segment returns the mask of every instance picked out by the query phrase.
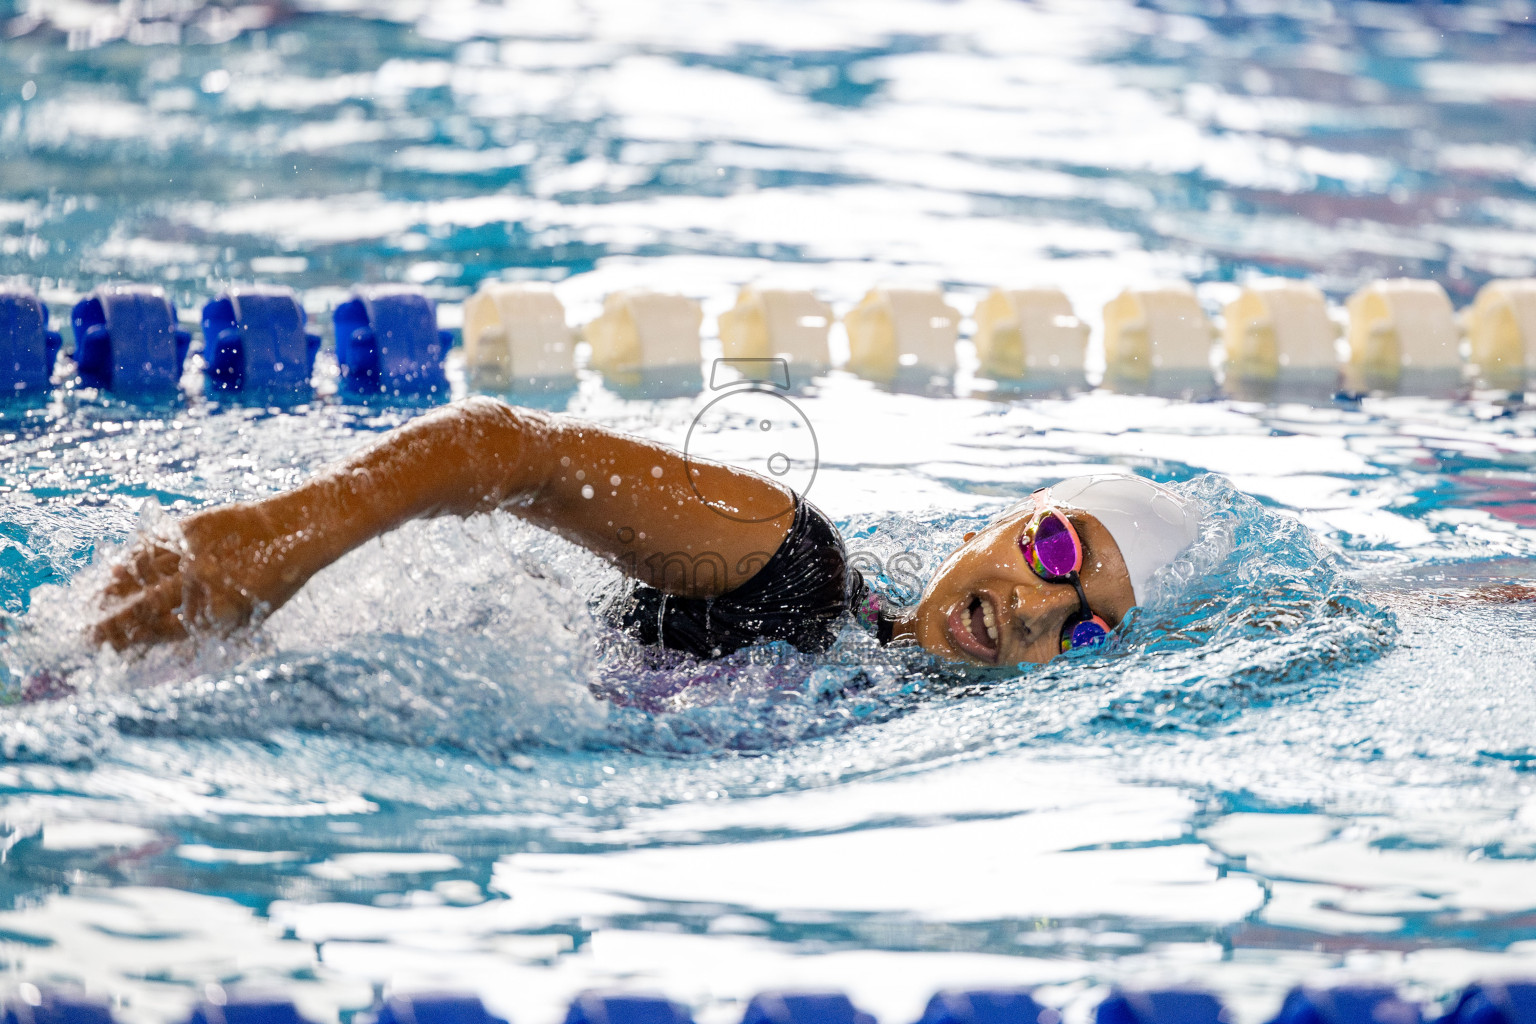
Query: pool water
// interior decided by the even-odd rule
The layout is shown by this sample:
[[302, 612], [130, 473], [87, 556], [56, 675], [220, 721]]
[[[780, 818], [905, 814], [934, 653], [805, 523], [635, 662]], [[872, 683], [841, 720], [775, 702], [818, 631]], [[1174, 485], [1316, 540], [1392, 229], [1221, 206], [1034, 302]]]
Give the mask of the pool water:
[[[0, 680], [10, 700], [41, 673], [70, 679], [73, 695], [0, 708], [0, 948], [11, 980], [78, 982], [120, 1001], [126, 1021], [177, 1020], [210, 983], [280, 987], [320, 1021], [351, 1017], [384, 985], [472, 990], [520, 1024], [554, 1021], [572, 993], [594, 986], [658, 989], [690, 1004], [705, 1024], [735, 1020], [751, 993], [775, 985], [842, 988], [887, 1023], [912, 1020], [937, 986], [1029, 982], [1076, 1023], [1109, 984], [1195, 982], [1221, 993], [1243, 1024], [1265, 1020], [1296, 981], [1367, 977], [1434, 1001], [1478, 975], [1536, 974], [1536, 617], [1489, 588], [1536, 578], [1536, 411], [1510, 393], [1200, 400], [1093, 389], [1026, 397], [979, 378], [965, 342], [960, 373], [942, 385], [891, 390], [836, 371], [793, 384], [821, 452], [812, 492], [892, 596], [909, 596], [964, 532], [1039, 485], [1101, 465], [1127, 467], [1180, 487], [1211, 510], [1201, 542], [1111, 646], [1020, 673], [970, 673], [875, 647], [851, 629], [824, 659], [766, 646], [705, 666], [634, 649], [603, 629], [589, 607], [614, 577], [593, 559], [506, 516], [414, 524], [346, 556], [253, 632], [117, 659], [82, 642], [105, 561], [138, 531], [171, 531], [181, 510], [278, 491], [422, 411], [399, 404], [248, 408], [199, 400], [143, 409], [77, 389], [0, 415]], [[1184, 276], [1214, 312], [1250, 274], [1309, 276], [1335, 299], [1382, 275], [1434, 276], [1461, 305], [1490, 277], [1536, 275], [1536, 4], [993, 2], [327, 3], [119, 6], [0, 1], [0, 273], [26, 275], [58, 313], [97, 282], [121, 277], [165, 284], [186, 313], [232, 279], [291, 283], [320, 322], [352, 281], [414, 281], [438, 299], [445, 327], [483, 276], [551, 280], [577, 323], [612, 289], [639, 284], [702, 298], [708, 332], [740, 283], [761, 277], [816, 288], [843, 312], [876, 280], [936, 280], [966, 309], [993, 284], [1059, 283], [1088, 321], [1122, 286]], [[678, 446], [711, 393], [645, 397], [585, 375], [562, 409]], [[763, 439], [723, 419], [711, 449], [752, 466]]]

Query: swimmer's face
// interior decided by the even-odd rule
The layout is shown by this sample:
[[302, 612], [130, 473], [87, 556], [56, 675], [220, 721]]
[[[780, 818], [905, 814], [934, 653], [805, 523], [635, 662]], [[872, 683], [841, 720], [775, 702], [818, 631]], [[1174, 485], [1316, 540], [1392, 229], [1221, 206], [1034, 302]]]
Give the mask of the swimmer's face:
[[[1069, 583], [1046, 582], [1031, 571], [1019, 547], [1019, 537], [1036, 509], [1033, 501], [1025, 501], [981, 532], [966, 535], [965, 543], [945, 560], [924, 592], [911, 625], [921, 646], [938, 657], [984, 665], [1010, 665], [1025, 662], [1044, 663], [1059, 654], [1061, 627], [1080, 609], [1076, 592]], [[1084, 544], [1084, 562], [1080, 577], [1092, 611], [1115, 628], [1134, 604], [1134, 592], [1121, 553], [1107, 529], [1084, 511], [1062, 508]]]

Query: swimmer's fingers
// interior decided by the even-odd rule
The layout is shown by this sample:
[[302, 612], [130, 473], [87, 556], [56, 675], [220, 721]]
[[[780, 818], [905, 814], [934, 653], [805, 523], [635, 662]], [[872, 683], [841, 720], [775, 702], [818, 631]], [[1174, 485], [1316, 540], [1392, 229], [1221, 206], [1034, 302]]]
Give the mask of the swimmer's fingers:
[[184, 639], [187, 633], [179, 611], [183, 603], [184, 589], [180, 578], [171, 578], [143, 589], [93, 627], [90, 638], [97, 645], [105, 643], [120, 651], [133, 647], [168, 640]]
[[153, 538], [141, 538], [111, 570], [99, 596], [103, 617], [89, 633], [96, 643], [107, 643], [119, 650], [205, 633], [226, 634], [250, 622], [256, 610], [271, 601], [263, 584], [261, 563], [252, 560], [262, 552], [235, 527], [252, 518], [248, 510], [239, 505], [192, 515], [182, 525], [184, 545]]
[[93, 627], [91, 637], [96, 644], [108, 643], [118, 650], [166, 641], [182, 640], [195, 633], [227, 634], [247, 624], [258, 606], [250, 595], [227, 580], [213, 584], [190, 572], [179, 572], [130, 594]]
[[184, 556], [183, 552], [159, 542], [149, 542], [134, 548], [123, 562], [112, 567], [109, 580], [102, 593], [104, 598], [121, 598], [129, 596], [178, 575]]

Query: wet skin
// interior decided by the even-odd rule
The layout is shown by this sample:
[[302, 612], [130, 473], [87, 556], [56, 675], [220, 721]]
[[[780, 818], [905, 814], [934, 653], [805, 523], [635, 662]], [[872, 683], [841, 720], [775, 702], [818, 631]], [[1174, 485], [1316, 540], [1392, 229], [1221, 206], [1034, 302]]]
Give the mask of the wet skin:
[[[1017, 540], [1037, 509], [1032, 501], [1025, 501], [979, 533], [966, 534], [965, 543], [945, 560], [925, 591], [914, 613], [898, 625], [898, 635], [907, 635], [937, 657], [983, 665], [1012, 665], [1024, 662], [1043, 663], [1060, 654], [1061, 627], [1080, 609], [1077, 593], [1069, 583], [1043, 581], [1029, 568]], [[1080, 576], [1091, 610], [1115, 628], [1135, 603], [1133, 589], [1120, 550], [1106, 528], [1085, 511], [1062, 508], [1084, 543], [1084, 564]], [[988, 606], [998, 634], [994, 642], [984, 627], [982, 606]]]
[[[673, 449], [577, 420], [516, 408], [488, 398], [473, 398], [419, 417], [289, 491], [262, 499], [200, 510], [180, 520], [181, 542], [141, 537], [115, 566], [101, 596], [102, 615], [91, 631], [93, 641], [123, 650], [186, 638], [191, 633], [227, 634], [280, 607], [314, 574], [356, 547], [413, 519], [469, 515], [500, 509], [562, 535], [667, 593], [699, 598], [727, 593], [750, 579], [782, 542], [794, 519], [786, 491], [774, 481], [733, 468], [687, 458]], [[1060, 625], [1079, 607], [1074, 589], [1065, 584], [1043, 582], [1028, 569], [1016, 542], [1033, 506], [1026, 503], [968, 541], [945, 562], [913, 615], [897, 629], [938, 657], [989, 665], [1046, 660], [1058, 653]], [[1091, 516], [1071, 512], [1089, 555], [1082, 577], [1092, 608], [1113, 627], [1134, 602], [1118, 547]], [[1000, 636], [994, 650], [984, 629], [967, 630], [959, 619], [976, 620], [981, 601], [989, 602]]]

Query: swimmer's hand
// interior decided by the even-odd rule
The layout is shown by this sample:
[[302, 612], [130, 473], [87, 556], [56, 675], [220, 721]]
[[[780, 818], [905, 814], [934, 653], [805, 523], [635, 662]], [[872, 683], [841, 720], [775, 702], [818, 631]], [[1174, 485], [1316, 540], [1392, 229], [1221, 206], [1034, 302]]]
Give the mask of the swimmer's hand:
[[120, 651], [159, 642], [183, 639], [194, 633], [227, 634], [249, 623], [258, 613], [277, 608], [296, 592], [308, 577], [300, 559], [291, 558], [299, 538], [275, 526], [268, 511], [259, 504], [242, 503], [200, 511], [180, 522], [184, 544], [167, 538], [146, 537], [131, 546], [122, 562], [114, 565], [99, 603], [105, 616], [92, 627], [91, 638], [96, 645], [107, 644]]

